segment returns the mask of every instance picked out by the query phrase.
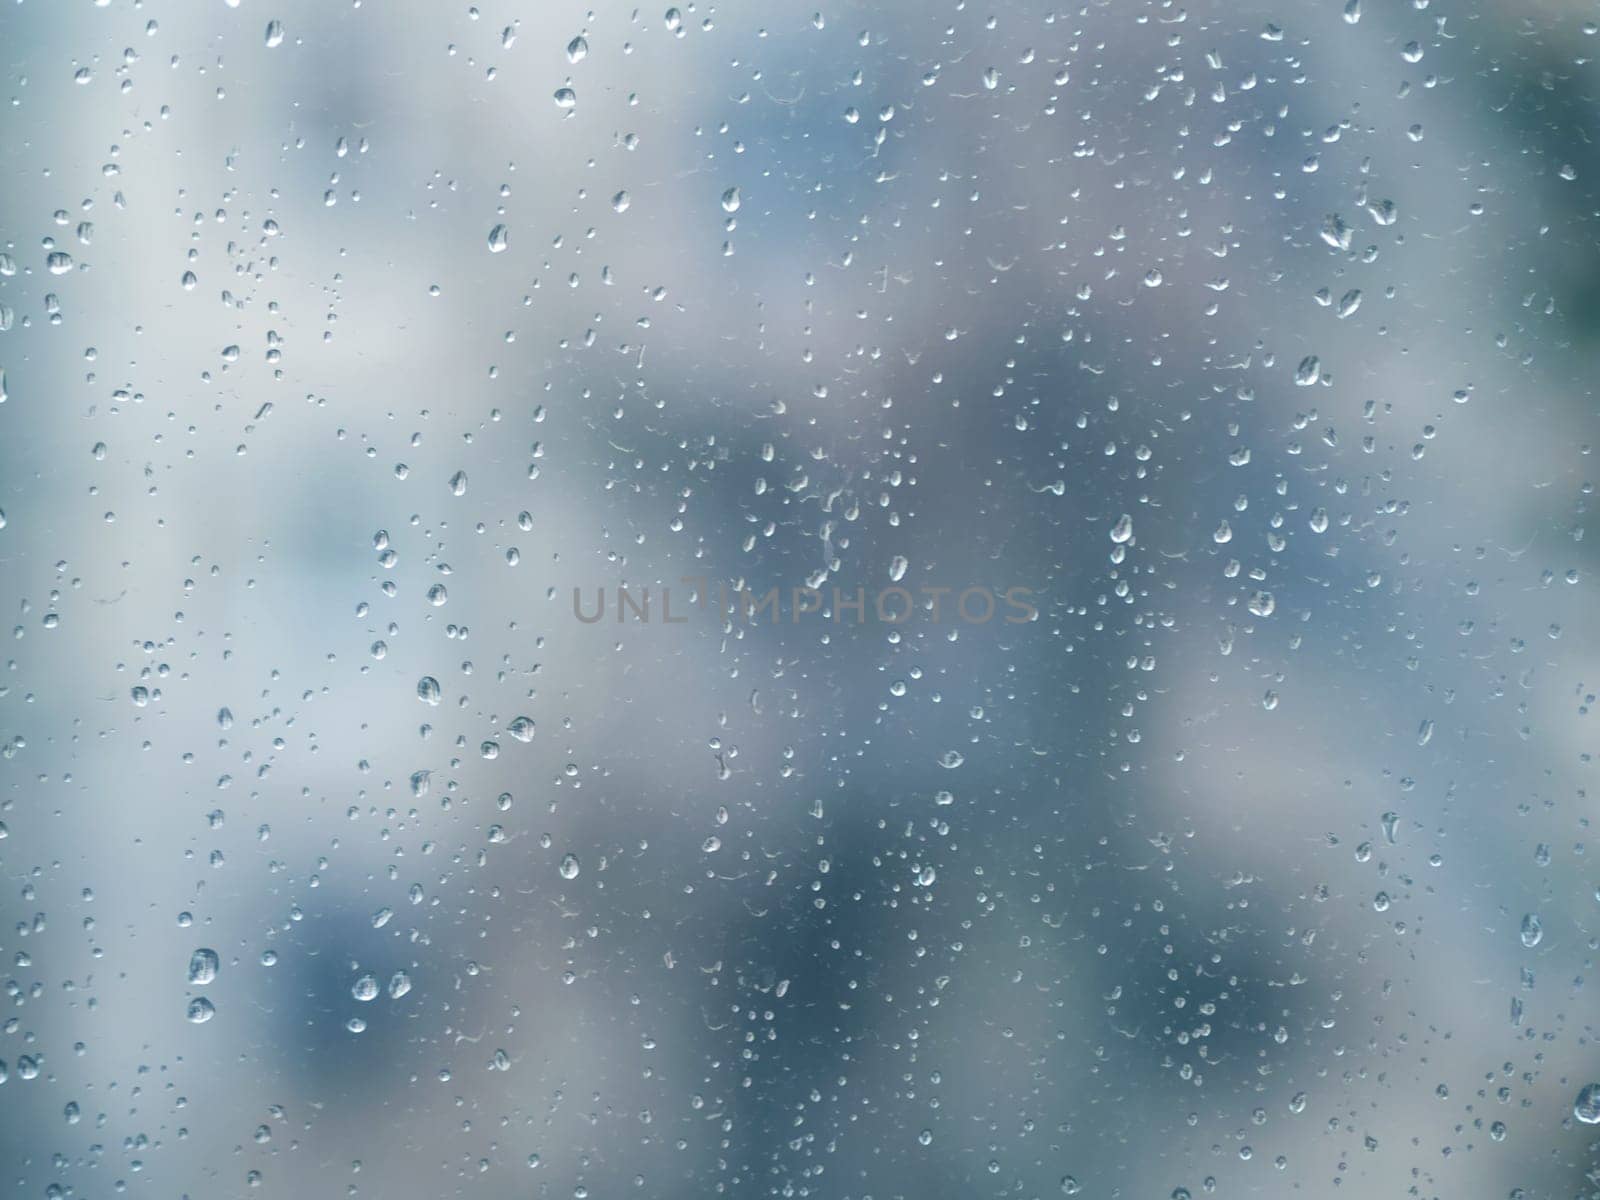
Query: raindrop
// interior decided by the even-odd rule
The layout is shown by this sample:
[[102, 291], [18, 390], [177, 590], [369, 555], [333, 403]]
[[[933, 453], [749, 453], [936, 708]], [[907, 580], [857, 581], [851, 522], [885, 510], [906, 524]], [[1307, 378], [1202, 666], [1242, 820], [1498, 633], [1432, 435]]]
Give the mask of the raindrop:
[[214, 950], [207, 948], [199, 948], [192, 953], [188, 969], [188, 982], [194, 986], [203, 986], [215, 981], [219, 968], [219, 958]]
[[1520, 928], [1520, 941], [1525, 948], [1532, 949], [1539, 945], [1543, 938], [1542, 923], [1538, 915], [1533, 913], [1528, 913], [1523, 917]]
[[1585, 1124], [1600, 1124], [1600, 1083], [1589, 1083], [1580, 1090], [1574, 1103], [1573, 1114], [1578, 1121]]

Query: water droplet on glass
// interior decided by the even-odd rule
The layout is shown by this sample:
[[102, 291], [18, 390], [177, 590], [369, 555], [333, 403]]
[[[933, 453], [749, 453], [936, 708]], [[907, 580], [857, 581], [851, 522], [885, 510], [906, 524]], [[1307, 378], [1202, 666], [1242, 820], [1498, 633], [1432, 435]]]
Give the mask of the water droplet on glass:
[[194, 986], [204, 986], [214, 981], [219, 970], [219, 958], [214, 950], [207, 948], [199, 948], [192, 953], [188, 969], [188, 982]]
[[1521, 942], [1524, 947], [1530, 949], [1537, 947], [1542, 940], [1543, 934], [1541, 920], [1537, 914], [1527, 913], [1522, 920], [1519, 933]]
[[1580, 1090], [1574, 1103], [1573, 1114], [1578, 1121], [1585, 1124], [1600, 1124], [1600, 1083], [1589, 1083]]

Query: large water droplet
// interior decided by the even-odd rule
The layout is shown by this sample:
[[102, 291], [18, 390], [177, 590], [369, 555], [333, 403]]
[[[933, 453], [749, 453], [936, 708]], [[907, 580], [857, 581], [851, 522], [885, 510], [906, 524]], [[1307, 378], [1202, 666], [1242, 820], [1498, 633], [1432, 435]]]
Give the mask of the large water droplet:
[[1573, 1114], [1578, 1121], [1585, 1124], [1600, 1124], [1600, 1083], [1589, 1083], [1580, 1090], [1574, 1103]]
[[203, 986], [215, 981], [219, 968], [219, 957], [213, 949], [201, 948], [193, 951], [188, 968], [188, 982], [194, 986]]
[[1529, 913], [1522, 918], [1519, 934], [1522, 945], [1526, 948], [1531, 949], [1539, 946], [1543, 936], [1541, 919], [1537, 914]]

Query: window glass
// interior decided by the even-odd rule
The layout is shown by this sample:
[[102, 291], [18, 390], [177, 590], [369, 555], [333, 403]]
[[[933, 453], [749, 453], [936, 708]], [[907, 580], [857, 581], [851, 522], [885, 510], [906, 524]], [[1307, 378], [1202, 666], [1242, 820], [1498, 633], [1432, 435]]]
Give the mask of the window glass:
[[828, 1197], [1576, 1196], [1599, 1189], [1600, 1066], [1591, 1001], [1600, 924], [1591, 804], [1600, 629], [1594, 621], [1597, 257], [1595, 13], [1579, 3], [923, 0], [620, 6], [478, 0], [27, 0], [0, 11], [0, 602], [8, 616], [0, 691], [0, 1175], [17, 1196]]

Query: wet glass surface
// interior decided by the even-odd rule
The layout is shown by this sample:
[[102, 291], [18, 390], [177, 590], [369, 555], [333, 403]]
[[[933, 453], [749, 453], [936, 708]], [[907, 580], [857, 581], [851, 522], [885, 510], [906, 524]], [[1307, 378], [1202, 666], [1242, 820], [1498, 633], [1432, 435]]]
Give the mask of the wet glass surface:
[[1591, 521], [1600, 256], [1594, 12], [1570, 3], [892, 3], [795, 6], [32, 0], [5, 6], [0, 203], [0, 595], [11, 636], [0, 665], [0, 1177], [16, 1196], [825, 1197], [1580, 1196], [1597, 1192], [1600, 1067], [1591, 1012], [1600, 907], [1590, 848], [1599, 647]]

